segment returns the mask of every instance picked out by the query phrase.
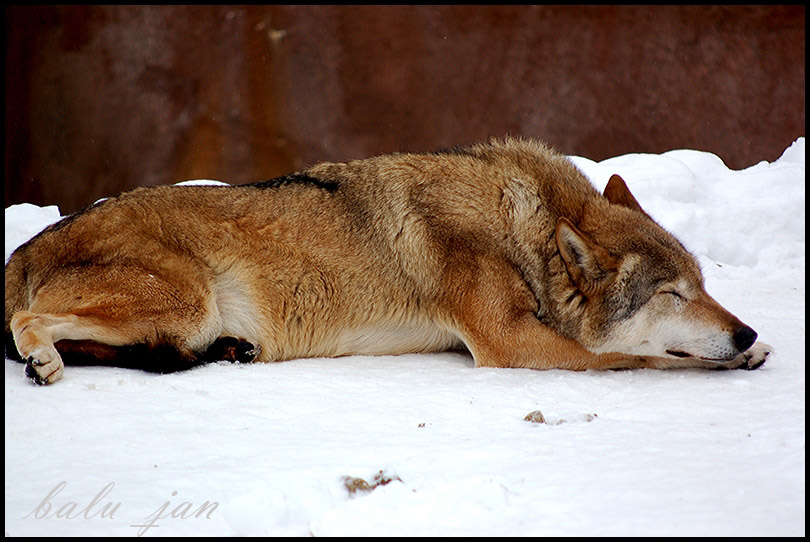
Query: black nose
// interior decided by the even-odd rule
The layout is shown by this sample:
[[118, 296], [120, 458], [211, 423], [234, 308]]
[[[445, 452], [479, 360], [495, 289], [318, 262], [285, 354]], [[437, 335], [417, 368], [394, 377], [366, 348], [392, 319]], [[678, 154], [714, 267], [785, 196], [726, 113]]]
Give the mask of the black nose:
[[743, 326], [734, 331], [733, 337], [733, 341], [736, 348], [741, 352], [743, 352], [750, 348], [755, 342], [758, 334], [751, 328], [747, 326]]

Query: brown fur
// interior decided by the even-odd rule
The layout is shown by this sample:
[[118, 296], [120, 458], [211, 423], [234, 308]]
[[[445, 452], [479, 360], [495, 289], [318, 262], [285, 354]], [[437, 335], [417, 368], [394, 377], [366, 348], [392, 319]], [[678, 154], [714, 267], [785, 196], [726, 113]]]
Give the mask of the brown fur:
[[[256, 361], [275, 361], [304, 357], [439, 351], [464, 345], [471, 351], [477, 366], [581, 369], [751, 366], [740, 350], [719, 360], [659, 352], [651, 355], [601, 349], [606, 340], [656, 294], [656, 288], [681, 283], [690, 291], [690, 303], [704, 308], [697, 320], [738, 337], [747, 327], [704, 294], [699, 268], [682, 245], [647, 216], [619, 177], [612, 179], [602, 197], [569, 160], [537, 141], [508, 139], [440, 153], [389, 155], [345, 163], [324, 163], [279, 180], [238, 187], [174, 186], [140, 189], [112, 198], [55, 224], [18, 249], [6, 264], [6, 332], [12, 334], [19, 354], [28, 362], [27, 373], [39, 383], [51, 383], [62, 376], [59, 341], [79, 341], [86, 353], [93, 343], [113, 346], [171, 344], [182, 359], [196, 360], [223, 337], [237, 337], [255, 346]], [[659, 284], [651, 286], [652, 269]], [[754, 357], [760, 365], [767, 353]]]

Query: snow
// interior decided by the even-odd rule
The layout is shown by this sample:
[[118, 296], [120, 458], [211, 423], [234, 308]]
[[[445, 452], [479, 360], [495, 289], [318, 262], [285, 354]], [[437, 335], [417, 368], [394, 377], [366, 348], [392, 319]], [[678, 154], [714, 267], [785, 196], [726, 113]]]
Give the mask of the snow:
[[[801, 137], [774, 163], [763, 162], [741, 171], [730, 171], [716, 155], [692, 150], [622, 156], [599, 162], [571, 157], [601, 190], [613, 172], [622, 175], [643, 207], [699, 257], [710, 293], [775, 347], [775, 355], [758, 371], [651, 370], [583, 372], [474, 368], [471, 357], [458, 353], [302, 360], [264, 365], [213, 364], [183, 373], [160, 375], [103, 367], [68, 367], [63, 380], [50, 387], [37, 387], [23, 378], [23, 365], [5, 361], [5, 530], [7, 535], [173, 536], [178, 535], [530, 535], [804, 536], [805, 527], [805, 137]], [[59, 216], [58, 208], [17, 205], [6, 209], [5, 256]], [[380, 472], [393, 480], [368, 492], [348, 493], [344, 477], [360, 477], [371, 484]], [[530, 423], [524, 416], [540, 409], [548, 423]]]

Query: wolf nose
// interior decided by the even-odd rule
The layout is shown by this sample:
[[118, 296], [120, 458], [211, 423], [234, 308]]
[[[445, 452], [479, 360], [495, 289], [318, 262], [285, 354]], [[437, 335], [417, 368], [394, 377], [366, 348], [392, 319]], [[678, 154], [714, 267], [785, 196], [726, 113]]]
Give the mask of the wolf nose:
[[747, 326], [743, 326], [734, 331], [733, 338], [733, 342], [736, 348], [741, 352], [743, 352], [750, 348], [755, 342], [758, 335], [753, 329]]

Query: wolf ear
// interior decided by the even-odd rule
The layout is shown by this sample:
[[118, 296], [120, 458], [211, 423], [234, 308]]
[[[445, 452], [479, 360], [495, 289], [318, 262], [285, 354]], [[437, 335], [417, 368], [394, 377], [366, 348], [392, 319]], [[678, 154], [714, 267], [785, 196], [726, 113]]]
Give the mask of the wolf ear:
[[615, 258], [606, 250], [591, 241], [567, 219], [561, 216], [557, 222], [555, 236], [556, 242], [569, 276], [579, 289], [586, 292], [610, 281], [615, 274], [618, 264]]
[[646, 213], [632, 194], [623, 179], [618, 175], [614, 174], [610, 178], [603, 192], [604, 197], [611, 203], [626, 207], [627, 208], [638, 211], [646, 215]]

